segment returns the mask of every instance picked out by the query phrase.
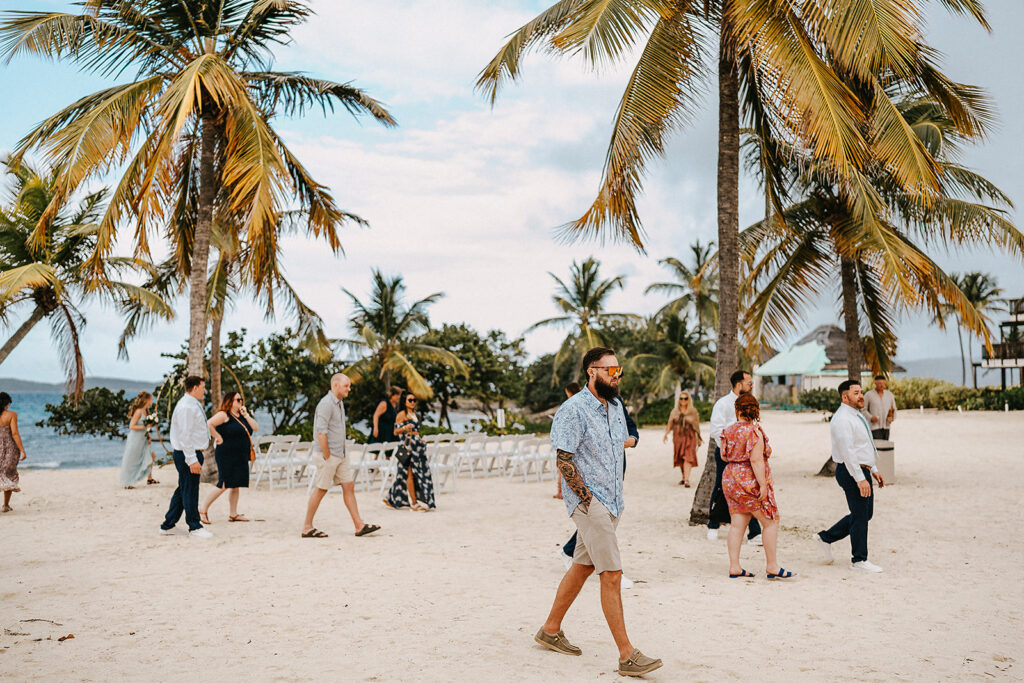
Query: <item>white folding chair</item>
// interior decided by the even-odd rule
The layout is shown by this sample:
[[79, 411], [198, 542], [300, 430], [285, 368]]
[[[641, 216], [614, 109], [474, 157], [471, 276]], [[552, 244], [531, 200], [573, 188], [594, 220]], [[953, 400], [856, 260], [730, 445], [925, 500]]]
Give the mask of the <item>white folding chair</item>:
[[457, 446], [452, 440], [445, 443], [437, 443], [432, 454], [428, 448], [428, 462], [434, 486], [435, 493], [455, 492], [458, 472], [460, 466], [457, 462]]
[[255, 464], [257, 468], [257, 477], [253, 487], [257, 487], [265, 475], [267, 477], [269, 488], [273, 491], [275, 475], [279, 474], [291, 485], [292, 478], [293, 452], [300, 439], [299, 435], [274, 435], [260, 438], [261, 448], [265, 447], [265, 451], [257, 450], [257, 460]]

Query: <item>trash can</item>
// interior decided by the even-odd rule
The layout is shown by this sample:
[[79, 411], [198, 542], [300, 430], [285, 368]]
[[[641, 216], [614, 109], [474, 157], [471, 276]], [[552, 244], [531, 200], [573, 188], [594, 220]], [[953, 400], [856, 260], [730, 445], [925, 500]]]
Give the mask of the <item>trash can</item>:
[[883, 440], [875, 439], [874, 444], [877, 454], [877, 466], [886, 484], [887, 485], [895, 482], [894, 443], [888, 440]]

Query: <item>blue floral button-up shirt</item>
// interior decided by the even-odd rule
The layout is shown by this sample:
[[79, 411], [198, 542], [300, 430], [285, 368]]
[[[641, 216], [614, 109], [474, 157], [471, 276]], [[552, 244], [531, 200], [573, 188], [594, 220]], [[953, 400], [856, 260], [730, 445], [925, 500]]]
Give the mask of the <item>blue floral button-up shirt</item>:
[[[610, 401], [607, 407], [585, 387], [561, 405], [554, 418], [551, 433], [551, 443], [554, 448], [572, 454], [575, 465], [588, 489], [616, 517], [620, 517], [624, 508], [623, 489], [624, 442], [629, 438], [621, 398]], [[569, 516], [574, 512], [580, 501], [578, 496], [562, 481], [563, 497]]]

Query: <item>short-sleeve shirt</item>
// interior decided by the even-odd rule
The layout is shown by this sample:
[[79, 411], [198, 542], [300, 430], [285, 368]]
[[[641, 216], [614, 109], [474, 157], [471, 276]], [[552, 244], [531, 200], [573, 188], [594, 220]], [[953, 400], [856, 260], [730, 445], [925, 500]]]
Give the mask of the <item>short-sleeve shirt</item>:
[[343, 403], [329, 391], [319, 402], [315, 411], [313, 429], [315, 439], [317, 434], [326, 434], [330, 454], [339, 457], [344, 457], [346, 450], [346, 417]]
[[[583, 389], [563, 403], [554, 417], [551, 434], [551, 443], [555, 449], [573, 454], [573, 461], [588, 489], [616, 517], [620, 517], [624, 508], [623, 491], [623, 467], [625, 455], [624, 443], [629, 437], [621, 399], [609, 401], [607, 407], [588, 389]], [[563, 479], [561, 492], [570, 517], [581, 501]]]
[[[868, 420], [869, 425], [874, 429], [888, 428], [892, 421], [889, 418], [890, 410], [894, 415], [896, 411], [896, 406], [893, 394], [887, 389], [883, 390], [883, 394], [879, 397], [877, 390], [873, 389], [864, 393], [864, 407], [861, 412]], [[869, 422], [872, 416], [878, 418], [878, 423], [873, 423]]]

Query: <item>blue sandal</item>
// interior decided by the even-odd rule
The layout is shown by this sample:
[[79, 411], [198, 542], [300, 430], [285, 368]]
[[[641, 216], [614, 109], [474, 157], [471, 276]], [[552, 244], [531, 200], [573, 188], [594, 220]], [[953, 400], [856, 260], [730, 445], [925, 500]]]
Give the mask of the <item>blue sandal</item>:
[[767, 579], [787, 579], [796, 576], [794, 572], [785, 570], [785, 569], [780, 567], [778, 574], [766, 573]]
[[737, 574], [729, 573], [729, 578], [733, 579], [738, 578], [754, 578], [755, 574], [751, 573], [744, 569], [741, 569], [741, 573]]

